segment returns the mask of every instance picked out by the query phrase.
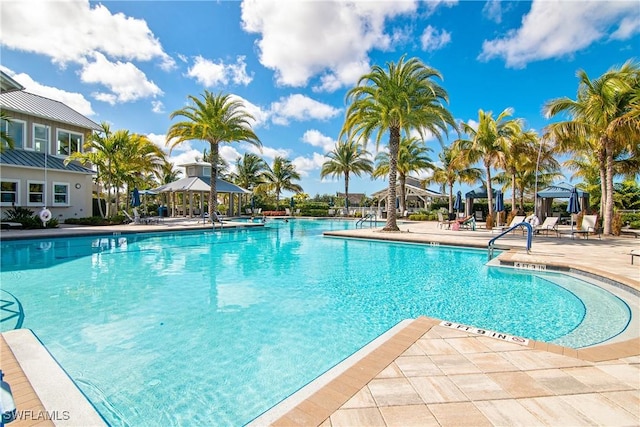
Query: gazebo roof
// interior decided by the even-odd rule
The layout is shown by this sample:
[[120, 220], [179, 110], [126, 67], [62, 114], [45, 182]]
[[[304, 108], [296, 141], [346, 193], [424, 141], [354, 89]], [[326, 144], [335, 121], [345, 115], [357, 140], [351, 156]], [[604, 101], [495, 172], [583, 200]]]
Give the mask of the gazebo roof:
[[[466, 193], [465, 196], [466, 199], [484, 199], [488, 198], [488, 194], [485, 186], [482, 186], [477, 188]], [[492, 188], [492, 197], [495, 197], [496, 193], [497, 190], [496, 190]]]
[[[425, 189], [409, 184], [405, 184], [406, 196], [431, 197], [443, 197], [444, 195], [438, 192], [429, 189]], [[372, 197], [376, 198], [381, 199], [386, 197], [388, 193], [388, 188], [372, 193]], [[400, 183], [396, 187], [396, 192], [399, 197], [400, 194]]]
[[[565, 182], [561, 182], [563, 183], [554, 184], [543, 190], [538, 192], [537, 195], [540, 198], [570, 198], [572, 190], [575, 187]], [[579, 189], [576, 189], [579, 197], [589, 196], [589, 193]]]
[[[210, 177], [186, 177], [154, 189], [152, 191], [159, 193], [170, 192], [182, 192], [186, 191], [197, 192], [210, 192]], [[250, 191], [231, 183], [218, 178], [216, 181], [216, 186], [217, 192], [224, 193], [231, 193], [250, 194]]]

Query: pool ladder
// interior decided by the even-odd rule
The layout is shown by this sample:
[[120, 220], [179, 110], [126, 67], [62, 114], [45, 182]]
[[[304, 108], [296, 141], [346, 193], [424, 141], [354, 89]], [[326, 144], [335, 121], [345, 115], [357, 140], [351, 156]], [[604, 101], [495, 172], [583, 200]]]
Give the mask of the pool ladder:
[[377, 220], [376, 215], [375, 215], [371, 213], [367, 213], [366, 215], [359, 219], [356, 223], [356, 227], [357, 229], [359, 225], [361, 229], [362, 227], [363, 229], [365, 221], [369, 221], [370, 227], [373, 227], [373, 224], [378, 221]]
[[509, 233], [515, 229], [519, 227], [524, 227], [527, 231], [527, 238], [526, 247], [527, 253], [529, 253], [532, 245], [533, 229], [529, 223], [525, 222], [521, 222], [507, 229], [497, 236], [491, 239], [488, 243], [488, 260], [490, 261], [493, 257], [493, 252], [496, 239], [497, 241], [501, 237]]

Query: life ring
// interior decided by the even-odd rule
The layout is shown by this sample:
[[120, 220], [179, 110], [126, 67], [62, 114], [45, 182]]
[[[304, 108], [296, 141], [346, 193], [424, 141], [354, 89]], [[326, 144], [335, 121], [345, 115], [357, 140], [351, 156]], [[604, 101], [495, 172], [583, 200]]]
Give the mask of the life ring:
[[49, 221], [50, 221], [52, 216], [51, 211], [45, 208], [43, 208], [39, 213], [39, 217], [41, 221], [45, 224]]

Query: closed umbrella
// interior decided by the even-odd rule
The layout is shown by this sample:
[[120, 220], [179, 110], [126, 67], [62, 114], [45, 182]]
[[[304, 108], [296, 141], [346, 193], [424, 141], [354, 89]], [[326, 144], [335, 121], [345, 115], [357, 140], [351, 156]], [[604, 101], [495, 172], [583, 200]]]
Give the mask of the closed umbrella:
[[497, 190], [496, 195], [495, 206], [495, 210], [498, 214], [498, 227], [500, 224], [500, 212], [502, 212], [505, 210], [504, 205], [503, 194], [501, 190]]
[[456, 212], [459, 213], [459, 212], [462, 208], [462, 196], [461, 191], [458, 191], [456, 195], [456, 196], [453, 207]]
[[131, 201], [131, 206], [133, 207], [137, 207], [141, 205], [140, 194], [139, 190], [136, 188], [134, 188]]
[[571, 223], [572, 229], [573, 231], [574, 220], [573, 215], [579, 213], [581, 210], [580, 204], [576, 187], [573, 187], [570, 195], [569, 202], [567, 208], [567, 212], [568, 212], [572, 215], [571, 219]]

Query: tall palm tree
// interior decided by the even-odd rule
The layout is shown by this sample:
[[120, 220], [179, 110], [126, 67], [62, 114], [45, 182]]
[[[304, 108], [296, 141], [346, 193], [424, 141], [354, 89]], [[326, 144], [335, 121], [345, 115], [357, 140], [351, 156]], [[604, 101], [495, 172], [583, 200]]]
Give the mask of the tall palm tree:
[[14, 148], [14, 143], [13, 139], [5, 129], [4, 123], [11, 123], [10, 118], [4, 110], [0, 110], [0, 122], [3, 126], [0, 126], [0, 153], [4, 152], [5, 147], [12, 149]]
[[236, 159], [236, 172], [232, 173], [231, 177], [234, 183], [246, 189], [253, 190], [261, 181], [262, 174], [267, 170], [268, 166], [266, 162], [256, 154], [250, 153], [245, 153], [243, 156]]
[[115, 172], [118, 181], [126, 184], [126, 195], [132, 187], [141, 186], [144, 182], [144, 175], [153, 173], [159, 167], [164, 163], [166, 158], [164, 152], [146, 136], [138, 134], [131, 134], [127, 131], [117, 131], [115, 135], [123, 141], [118, 152]]
[[[378, 147], [383, 135], [388, 132], [389, 168], [389, 188], [386, 206], [395, 206], [396, 193], [397, 165], [401, 130], [410, 135], [411, 130], [417, 131], [423, 140], [427, 131], [442, 140], [442, 133], [446, 134], [449, 126], [456, 127], [453, 117], [444, 104], [449, 100], [445, 90], [432, 79], [443, 77], [436, 69], [427, 66], [417, 58], [406, 60], [403, 55], [397, 64], [392, 62], [386, 64], [386, 70], [375, 64], [368, 74], [361, 76], [356, 86], [348, 91], [347, 98], [348, 106], [344, 123], [340, 133], [340, 138], [355, 139], [365, 145], [373, 134]], [[389, 209], [386, 224], [382, 231], [398, 231], [395, 209]]]
[[292, 182], [295, 180], [300, 180], [300, 175], [296, 170], [295, 166], [287, 159], [280, 156], [275, 156], [272, 168], [267, 165], [267, 169], [262, 176], [263, 181], [258, 185], [258, 189], [266, 191], [274, 192], [276, 196], [276, 206], [279, 207], [279, 203], [280, 195], [283, 190], [289, 191], [300, 192], [304, 189], [299, 185]]
[[[397, 163], [397, 171], [400, 184], [400, 212], [406, 211], [406, 180], [411, 172], [417, 172], [434, 169], [434, 166], [431, 159], [427, 153], [431, 151], [422, 141], [415, 137], [401, 137]], [[383, 177], [388, 175], [390, 162], [389, 155], [385, 150], [376, 155], [376, 167], [373, 173], [373, 177]]]
[[[68, 163], [75, 160], [88, 167], [94, 166], [96, 170], [97, 198], [99, 210], [102, 217], [108, 216], [112, 216], [110, 197], [111, 191], [114, 186], [115, 176], [115, 171], [114, 167], [118, 153], [122, 143], [121, 139], [115, 138], [108, 123], [102, 122], [100, 132], [90, 134], [86, 140], [82, 152], [74, 152], [64, 161]], [[102, 193], [101, 188], [103, 184], [107, 197], [106, 212], [102, 212], [102, 203], [100, 202]]]
[[333, 151], [327, 154], [328, 160], [323, 163], [320, 176], [322, 178], [330, 175], [335, 177], [344, 176], [345, 182], [345, 199], [348, 206], [349, 194], [349, 182], [351, 173], [359, 177], [363, 173], [373, 173], [373, 163], [370, 158], [370, 153], [363, 148], [356, 141], [350, 140], [348, 141], [338, 141]]
[[461, 123], [461, 131], [469, 137], [468, 139], [459, 139], [454, 142], [465, 163], [472, 164], [482, 161], [485, 171], [489, 215], [493, 216], [493, 202], [491, 169], [501, 163], [508, 148], [507, 143], [509, 139], [519, 128], [519, 121], [507, 118], [513, 113], [511, 109], [507, 108], [494, 119], [491, 112], [486, 112], [479, 110], [477, 129], [466, 123]]
[[[620, 151], [628, 149], [630, 142], [637, 144], [640, 115], [638, 111], [640, 76], [640, 65], [629, 61], [620, 67], [614, 67], [592, 81], [584, 70], [579, 70], [577, 74], [579, 81], [578, 92], [575, 100], [565, 97], [548, 101], [544, 107], [545, 115], [550, 118], [562, 113], [568, 114], [570, 119], [549, 125], [546, 129], [546, 136], [555, 140], [559, 152], [568, 153], [578, 153], [590, 150], [595, 155], [599, 170], [601, 186], [601, 200], [605, 203], [601, 209], [603, 220], [603, 233], [612, 234], [614, 199], [613, 195], [614, 187], [613, 183], [615, 174], [614, 160]], [[637, 151], [633, 146], [630, 151]]]
[[217, 190], [216, 186], [217, 174], [217, 167], [219, 155], [219, 144], [226, 142], [247, 142], [261, 148], [261, 143], [251, 127], [251, 122], [255, 119], [246, 110], [243, 102], [228, 95], [219, 94], [215, 95], [206, 90], [200, 98], [190, 95], [189, 100], [193, 104], [172, 113], [169, 118], [182, 117], [186, 120], [172, 124], [167, 134], [167, 143], [172, 149], [185, 141], [198, 140], [206, 141], [210, 144], [211, 160], [211, 181], [208, 207], [210, 219], [212, 218], [217, 204]]
[[178, 169], [175, 169], [175, 165], [171, 162], [165, 157], [162, 163], [155, 170], [155, 176], [160, 185], [168, 184], [174, 181], [178, 180], [181, 173]]
[[453, 190], [455, 182], [474, 184], [482, 178], [482, 171], [478, 168], [470, 167], [464, 163], [462, 158], [456, 149], [455, 145], [443, 148], [439, 155], [441, 166], [435, 166], [432, 176], [424, 181], [423, 185], [427, 186], [431, 183], [436, 183], [440, 185], [443, 192], [448, 188], [449, 208], [449, 214], [453, 213]]

